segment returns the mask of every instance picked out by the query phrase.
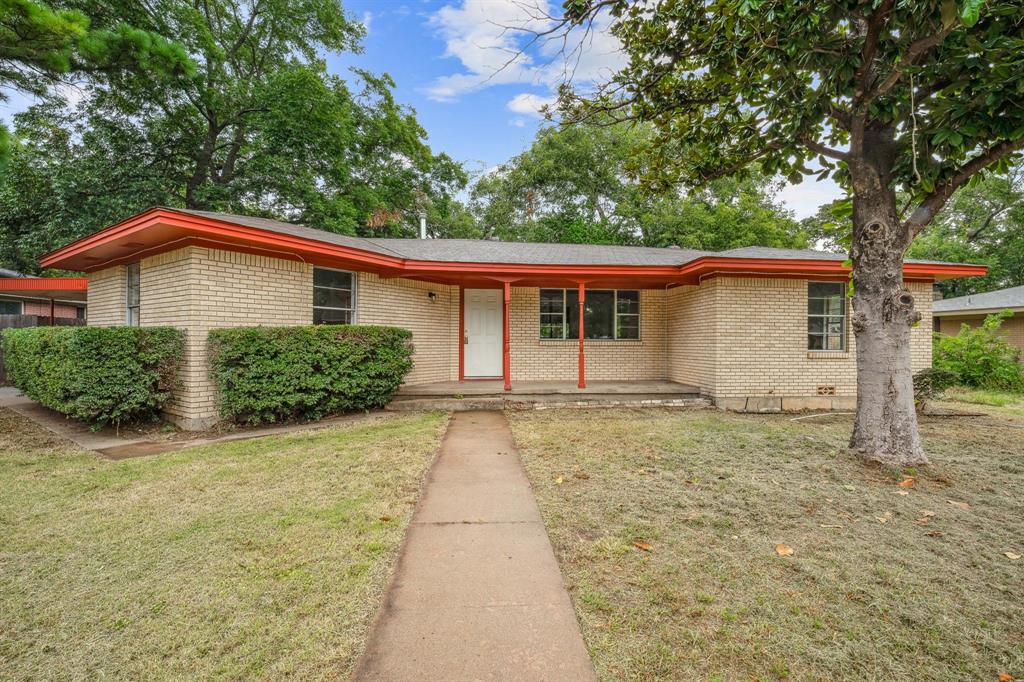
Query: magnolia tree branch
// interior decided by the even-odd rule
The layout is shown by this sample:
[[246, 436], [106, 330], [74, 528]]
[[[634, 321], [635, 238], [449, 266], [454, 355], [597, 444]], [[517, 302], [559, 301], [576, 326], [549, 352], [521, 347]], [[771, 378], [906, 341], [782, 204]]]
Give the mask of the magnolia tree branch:
[[905, 229], [909, 230], [911, 237], [916, 236], [934, 217], [956, 190], [968, 182], [970, 178], [990, 165], [1024, 148], [1024, 139], [1006, 141], [996, 144], [966, 163], [947, 181], [936, 187], [932, 193], [926, 196], [904, 224]]

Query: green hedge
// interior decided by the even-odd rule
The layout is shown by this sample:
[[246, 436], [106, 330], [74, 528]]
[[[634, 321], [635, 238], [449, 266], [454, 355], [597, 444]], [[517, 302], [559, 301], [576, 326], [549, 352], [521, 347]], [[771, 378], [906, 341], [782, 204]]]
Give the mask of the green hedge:
[[983, 324], [975, 329], [964, 323], [956, 336], [935, 333], [933, 365], [936, 369], [944, 370], [956, 376], [958, 384], [971, 387], [1012, 392], [1024, 392], [1024, 367], [1020, 364], [1021, 350], [1007, 343], [1000, 333], [1003, 321], [1013, 316], [1013, 312], [1006, 311], [996, 314], [988, 315]]
[[253, 424], [294, 420], [311, 420], [335, 413], [383, 406], [391, 399], [412, 367], [412, 333], [401, 328], [369, 326], [325, 325], [218, 329], [209, 333], [211, 375], [220, 392], [221, 416], [235, 421]]
[[108, 423], [118, 424], [155, 418], [170, 396], [177, 379], [177, 370], [183, 351], [183, 334], [178, 329], [157, 327], [38, 327], [6, 330], [2, 337], [9, 381], [29, 397], [45, 406], [98, 428]]

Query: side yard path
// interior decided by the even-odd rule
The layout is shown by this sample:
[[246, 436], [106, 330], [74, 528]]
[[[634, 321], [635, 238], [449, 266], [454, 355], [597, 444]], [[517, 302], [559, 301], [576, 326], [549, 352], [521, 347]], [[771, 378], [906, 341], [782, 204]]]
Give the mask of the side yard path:
[[595, 676], [580, 630], [534, 498], [503, 412], [460, 412], [454, 416], [407, 533], [405, 546], [355, 679], [359, 680], [592, 680]]

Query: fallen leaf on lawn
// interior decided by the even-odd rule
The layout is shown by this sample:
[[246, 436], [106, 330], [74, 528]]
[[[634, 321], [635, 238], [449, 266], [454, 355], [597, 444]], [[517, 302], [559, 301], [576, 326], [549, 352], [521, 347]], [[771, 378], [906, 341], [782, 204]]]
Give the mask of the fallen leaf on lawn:
[[390, 516], [381, 516], [383, 517], [379, 517], [379, 520], [386, 523], [391, 521], [392, 520]]
[[819, 524], [821, 528], [836, 529], [841, 529], [842, 527], [841, 525], [835, 524]]
[[968, 503], [959, 501], [951, 500], [946, 501], [951, 505], [964, 510], [970, 509], [970, 505]]
[[910, 488], [915, 486], [915, 479], [912, 477], [906, 477], [903, 481], [898, 484], [902, 488]]
[[905, 490], [899, 490], [894, 492], [899, 495], [909, 495], [909, 491]]
[[1003, 554], [1009, 559], [1013, 561], [1020, 560], [1021, 556], [1022, 555], [1011, 552], [1008, 551]]
[[555, 483], [559, 485], [561, 485], [563, 482], [563, 478], [564, 477], [560, 476], [556, 478]]
[[590, 478], [588, 474], [584, 472], [579, 472], [573, 475], [575, 476], [575, 477], [582, 480], [587, 480]]
[[890, 512], [886, 512], [884, 516], [880, 517], [876, 517], [879, 523], [885, 524], [886, 523], [892, 518], [892, 513]]
[[998, 675], [999, 682], [1013, 682], [1014, 678], [1008, 673], [1004, 672], [1000, 672]]
[[794, 550], [786, 544], [780, 543], [775, 546], [776, 553], [780, 556], [790, 556], [794, 554]]
[[843, 485], [844, 490], [851, 491], [852, 491], [856, 490], [855, 486], [847, 484], [848, 485]]
[[923, 517], [931, 517], [935, 516], [935, 512], [931, 510], [925, 509], [921, 509], [921, 513]]
[[924, 534], [927, 536], [930, 537], [941, 537], [945, 534], [944, 533], [940, 531], [930, 531]]
[[653, 548], [651, 544], [645, 541], [639, 540], [633, 542], [634, 546], [639, 549], [648, 552], [652, 551]]

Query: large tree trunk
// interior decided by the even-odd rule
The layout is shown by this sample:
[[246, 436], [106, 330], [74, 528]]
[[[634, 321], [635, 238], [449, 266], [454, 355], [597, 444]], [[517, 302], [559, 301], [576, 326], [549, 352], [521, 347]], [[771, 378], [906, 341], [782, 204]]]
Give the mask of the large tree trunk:
[[849, 164], [854, 188], [854, 229], [852, 250], [854, 291], [851, 325], [856, 337], [857, 383], [857, 413], [850, 446], [864, 459], [898, 467], [928, 463], [919, 436], [914, 400], [910, 348], [911, 328], [920, 318], [911, 295], [903, 286], [902, 260], [911, 238], [898, 217], [894, 192], [889, 184], [894, 150], [889, 130], [866, 134], [863, 157]]

